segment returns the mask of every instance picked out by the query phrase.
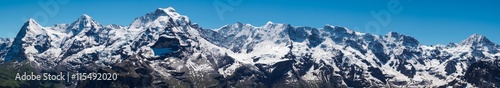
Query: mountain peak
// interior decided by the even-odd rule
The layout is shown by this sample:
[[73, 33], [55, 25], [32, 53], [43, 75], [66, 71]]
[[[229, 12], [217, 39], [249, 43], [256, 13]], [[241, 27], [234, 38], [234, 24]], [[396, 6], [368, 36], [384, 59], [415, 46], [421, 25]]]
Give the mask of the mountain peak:
[[272, 21], [268, 21], [268, 23], [267, 21], [265, 25], [269, 25], [274, 24]]
[[[26, 22], [25, 23], [23, 26], [23, 28], [28, 27], [42, 27], [32, 18], [31, 18]], [[34, 29], [32, 28], [27, 28], [30, 29]]]
[[153, 13], [166, 13], [164, 14], [171, 13], [176, 13], [175, 9], [173, 7], [170, 7], [166, 8], [157, 8], [155, 12]]
[[237, 22], [233, 25], [243, 25], [243, 23], [239, 22]]
[[27, 22], [31, 23], [38, 24], [33, 18], [30, 18]]
[[86, 18], [90, 19], [92, 17], [88, 16], [90, 15], [84, 14], [79, 18]]
[[327, 24], [328, 25], [326, 25], [322, 28], [332, 33], [342, 33], [353, 34], [354, 32], [354, 31], [349, 29], [345, 27], [339, 26], [335, 26]]
[[91, 18], [93, 17], [88, 16], [90, 15], [84, 14], [78, 18], [77, 21], [85, 21], [92, 22], [95, 21]]
[[387, 33], [386, 35], [390, 37], [396, 37], [402, 35], [396, 32], [390, 31], [392, 32]]
[[40, 25], [32, 18], [31, 18], [26, 22], [25, 23], [22, 28], [22, 29], [31, 30], [38, 29], [42, 29], [41, 26], [42, 25]]
[[387, 32], [386, 37], [387, 41], [389, 41], [389, 43], [402, 42], [403, 46], [418, 47], [416, 46], [420, 45], [419, 41], [413, 37], [405, 35], [395, 32], [392, 32], [392, 31], [388, 33]]
[[147, 15], [155, 17], [163, 16], [174, 17], [179, 17], [180, 15], [181, 14], [177, 13], [175, 9], [171, 7], [167, 7], [169, 8], [158, 8], [153, 12], [147, 14]]
[[244, 26], [243, 23], [239, 22], [234, 23], [236, 24], [228, 25], [228, 26], [236, 28], [242, 28]]
[[85, 14], [84, 14], [81, 16], [75, 21], [69, 25], [67, 30], [65, 31], [69, 33], [72, 32], [73, 35], [75, 35], [82, 31], [83, 29], [87, 28], [91, 28], [100, 27], [100, 24], [94, 20], [89, 15]]
[[71, 24], [70, 26], [76, 27], [89, 26], [97, 26], [98, 23], [89, 16], [90, 15], [84, 14], [83, 15], [79, 17], [76, 21]]
[[471, 45], [486, 44], [493, 44], [491, 41], [484, 36], [479, 34], [474, 34], [470, 36], [465, 40], [464, 40], [459, 44], [462, 45]]
[[470, 38], [485, 38], [485, 36], [475, 33], [472, 35], [468, 37]]
[[189, 25], [190, 23], [189, 17], [181, 15], [175, 11], [175, 9], [171, 7], [167, 7], [169, 8], [158, 8], [153, 12], [148, 13], [145, 15], [137, 18], [133, 21], [129, 27], [132, 28], [140, 29], [142, 27], [162, 27], [166, 26], [170, 24], [179, 25]]
[[391, 32], [393, 31], [389, 32], [385, 35], [388, 37], [401, 38], [411, 38], [409, 37], [413, 38], [413, 37], [402, 34], [397, 32]]
[[261, 27], [263, 28], [267, 28], [271, 29], [276, 28], [282, 28], [291, 27], [291, 25], [289, 24], [276, 23], [269, 21], [263, 26]]
[[5, 55], [4, 61], [7, 62], [11, 60], [17, 59], [20, 61], [25, 59], [25, 57], [21, 56], [23, 54], [19, 54], [23, 44], [25, 41], [29, 41], [31, 42], [34, 40], [23, 40], [27, 37], [30, 37], [35, 39], [37, 41], [36, 36], [45, 32], [43, 29], [34, 19], [30, 18], [29, 20], [25, 22], [14, 39], [12, 43], [11, 49], [9, 49]]
[[336, 27], [328, 24], [323, 27], [325, 29], [334, 29]]

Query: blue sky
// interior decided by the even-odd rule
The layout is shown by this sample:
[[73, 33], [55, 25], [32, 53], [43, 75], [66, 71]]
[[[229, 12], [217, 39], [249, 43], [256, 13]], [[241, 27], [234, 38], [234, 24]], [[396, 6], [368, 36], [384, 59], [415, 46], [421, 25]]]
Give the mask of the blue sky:
[[[128, 26], [135, 18], [161, 7], [174, 7], [180, 13], [189, 17], [193, 22], [197, 23], [204, 28], [218, 28], [227, 24], [233, 24], [237, 22], [249, 23], [255, 26], [262, 26], [268, 21], [279, 23], [288, 23], [294, 26], [308, 26], [317, 28], [321, 28], [327, 24], [347, 27], [357, 31], [381, 35], [385, 34], [392, 31], [415, 37], [423, 44], [429, 45], [440, 44], [447, 44], [451, 42], [460, 42], [475, 33], [481, 34], [487, 37], [495, 43], [500, 43], [500, 5], [497, 5], [500, 1], [496, 0], [481, 0], [473, 1], [467, 0], [319, 0], [314, 1], [308, 0], [198, 0], [32, 0], [29, 2], [22, 0], [0, 0], [0, 31], [0, 37], [14, 37], [17, 33], [22, 25], [27, 19], [32, 18], [44, 26], [48, 26], [61, 23], [70, 23], [74, 21], [83, 14], [88, 14], [101, 24], [116, 24]], [[386, 18], [381, 16], [373, 16], [370, 12], [381, 13], [384, 11], [390, 11], [388, 5], [392, 6], [396, 6], [401, 9], [399, 13], [389, 13], [391, 20], [384, 23], [377, 21], [377, 17]], [[49, 5], [50, 11], [44, 9], [44, 3]], [[224, 7], [218, 12], [214, 5]], [[379, 28], [372, 27], [374, 22]], [[59, 9], [53, 10], [55, 6]], [[395, 5], [395, 1], [400, 3]], [[368, 24], [369, 28], [365, 28]]]

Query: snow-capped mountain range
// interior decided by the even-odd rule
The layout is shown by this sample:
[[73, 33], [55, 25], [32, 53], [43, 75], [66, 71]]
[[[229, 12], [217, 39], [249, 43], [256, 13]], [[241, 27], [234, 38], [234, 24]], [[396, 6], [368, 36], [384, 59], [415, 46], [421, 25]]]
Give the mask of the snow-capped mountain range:
[[[262, 26], [254, 26], [250, 24], [237, 23], [230, 25], [226, 25], [218, 29], [204, 29], [196, 24], [191, 23], [189, 18], [176, 12], [174, 8], [160, 8], [143, 16], [137, 18], [128, 26], [112, 25], [101, 25], [86, 13], [71, 24], [59, 24], [44, 28], [31, 18], [24, 24], [16, 37], [12, 39], [0, 38], [0, 61], [4, 63], [25, 61], [29, 61], [34, 68], [44, 71], [53, 70], [72, 72], [119, 72], [121, 80], [102, 82], [75, 81], [70, 85], [87, 86], [103, 85], [112, 86], [123, 85], [135, 87], [274, 87], [384, 87], [401, 87], [500, 87], [500, 76], [493, 73], [499, 71], [500, 46], [488, 40], [485, 36], [474, 34], [459, 43], [451, 43], [447, 45], [422, 45], [413, 37], [393, 32], [383, 35], [376, 35], [358, 32], [339, 26], [326, 25], [322, 28], [315, 28], [304, 26], [294, 26], [287, 24], [268, 22]], [[115, 83], [110, 85], [104, 83]]]

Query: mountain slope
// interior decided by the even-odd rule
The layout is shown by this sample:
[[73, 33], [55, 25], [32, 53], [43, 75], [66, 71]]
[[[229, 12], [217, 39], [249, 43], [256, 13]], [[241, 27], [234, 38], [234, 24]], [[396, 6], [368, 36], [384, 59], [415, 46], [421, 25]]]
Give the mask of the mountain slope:
[[12, 43], [12, 39], [7, 39], [9, 38], [5, 39], [6, 38], [0, 38], [0, 62], [3, 62], [5, 57], [7, 53], [8, 49]]

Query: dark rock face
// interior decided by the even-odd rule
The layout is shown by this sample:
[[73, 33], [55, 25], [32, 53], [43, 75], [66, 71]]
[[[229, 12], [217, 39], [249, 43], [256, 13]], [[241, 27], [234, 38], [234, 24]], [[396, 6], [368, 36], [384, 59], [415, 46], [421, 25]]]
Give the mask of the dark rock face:
[[179, 40], [175, 38], [170, 38], [160, 37], [156, 43], [152, 46], [151, 47], [155, 53], [155, 55], [161, 56], [162, 55], [168, 54], [172, 52], [178, 51], [180, 48]]
[[[408, 64], [404, 59], [396, 65], [399, 67], [397, 67], [397, 71], [398, 71], [407, 76], [411, 78], [414, 78], [412, 77], [416, 74], [416, 70], [414, 66], [410, 64]], [[406, 66], [404, 65], [410, 65], [410, 68], [409, 68]]]
[[450, 61], [446, 62], [448, 63], [445, 67], [446, 75], [449, 75], [456, 72], [457, 68], [455, 66], [457, 65], [457, 61], [455, 60]]
[[315, 47], [322, 43], [325, 39], [323, 39], [319, 31], [319, 30], [314, 28], [314, 29], [311, 30], [311, 32], [312, 34], [308, 36], [309, 42], [309, 46], [311, 47]]
[[495, 87], [499, 87], [500, 83], [500, 74], [496, 74], [499, 72], [500, 72], [500, 60], [496, 60], [493, 62], [485, 61], [481, 61], [473, 63], [470, 66], [467, 70], [464, 76], [465, 80], [470, 83], [471, 83], [476, 86], [485, 88], [487, 87], [491, 88]]
[[307, 30], [311, 28], [302, 27], [300, 28], [296, 28], [298, 29], [293, 28], [289, 28], [288, 31], [289, 36], [290, 34], [290, 38], [292, 41], [301, 42], [302, 42], [308, 38], [308, 35], [306, 31]]

